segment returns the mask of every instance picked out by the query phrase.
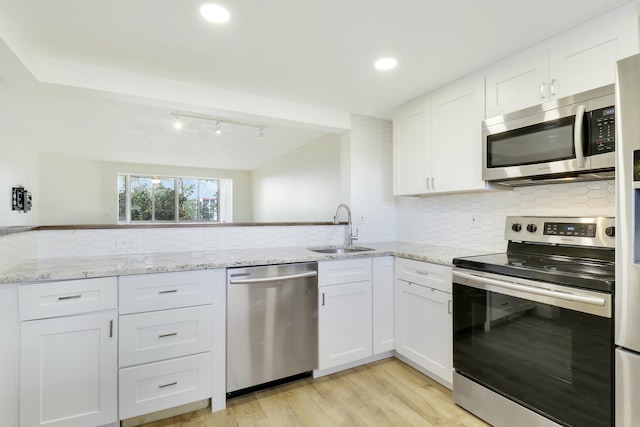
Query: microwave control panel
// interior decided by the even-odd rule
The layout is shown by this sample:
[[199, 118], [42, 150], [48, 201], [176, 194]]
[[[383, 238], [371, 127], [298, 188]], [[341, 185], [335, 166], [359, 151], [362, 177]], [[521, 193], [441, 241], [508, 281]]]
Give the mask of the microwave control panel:
[[590, 112], [590, 154], [593, 155], [615, 151], [615, 107], [611, 106], [606, 108], [597, 109]]

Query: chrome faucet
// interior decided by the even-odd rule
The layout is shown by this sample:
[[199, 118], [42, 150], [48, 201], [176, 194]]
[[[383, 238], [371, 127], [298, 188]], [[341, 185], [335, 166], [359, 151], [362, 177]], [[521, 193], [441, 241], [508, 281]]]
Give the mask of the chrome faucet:
[[342, 209], [346, 210], [348, 216], [347, 219], [348, 223], [348, 227], [346, 237], [346, 242], [348, 246], [352, 246], [353, 240], [357, 240], [359, 236], [358, 235], [358, 231], [356, 228], [356, 233], [354, 236], [352, 229], [352, 217], [350, 207], [346, 204], [340, 204], [337, 209], [333, 221], [334, 224], [339, 224], [339, 216]]

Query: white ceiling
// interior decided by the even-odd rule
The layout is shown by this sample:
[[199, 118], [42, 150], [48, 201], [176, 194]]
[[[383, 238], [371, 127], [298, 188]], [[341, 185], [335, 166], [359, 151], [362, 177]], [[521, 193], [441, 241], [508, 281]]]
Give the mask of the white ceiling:
[[[625, 0], [445, 0], [223, 0], [216, 2], [230, 9], [231, 21], [218, 27], [203, 20], [197, 12], [204, 0], [120, 0], [98, 1], [76, 0], [0, 0], [0, 97], [0, 128], [16, 138], [77, 155], [115, 160], [189, 164], [193, 166], [251, 169], [262, 161], [317, 138], [325, 132], [347, 128], [350, 113], [390, 119], [393, 108], [413, 98], [610, 9], [629, 2]], [[205, 122], [176, 134], [170, 126], [170, 112], [177, 110], [236, 118], [270, 125], [260, 148], [254, 148], [255, 128], [239, 128], [217, 137]], [[382, 72], [373, 69], [373, 61], [385, 55], [398, 58], [398, 69]], [[236, 162], [234, 148], [238, 146], [246, 161]]]

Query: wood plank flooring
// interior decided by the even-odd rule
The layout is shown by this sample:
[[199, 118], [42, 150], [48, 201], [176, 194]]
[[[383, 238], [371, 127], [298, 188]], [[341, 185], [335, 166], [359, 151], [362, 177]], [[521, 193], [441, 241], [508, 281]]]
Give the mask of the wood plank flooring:
[[277, 427], [402, 426], [425, 426], [487, 427], [488, 425], [453, 403], [451, 391], [395, 358], [384, 360], [317, 379], [307, 379], [227, 400], [227, 410], [211, 413], [209, 408], [172, 418], [146, 424], [145, 427], [196, 427], [239, 426]]

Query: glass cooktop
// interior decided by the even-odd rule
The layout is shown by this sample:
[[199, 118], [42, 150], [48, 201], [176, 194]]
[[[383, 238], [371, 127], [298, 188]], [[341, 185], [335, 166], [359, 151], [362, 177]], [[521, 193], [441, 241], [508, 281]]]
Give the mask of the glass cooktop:
[[563, 285], [609, 293], [613, 293], [615, 285], [615, 275], [614, 250], [597, 248], [569, 248], [553, 246], [524, 244], [510, 241], [507, 252], [459, 258], [452, 260], [455, 267], [533, 280], [538, 280]]

